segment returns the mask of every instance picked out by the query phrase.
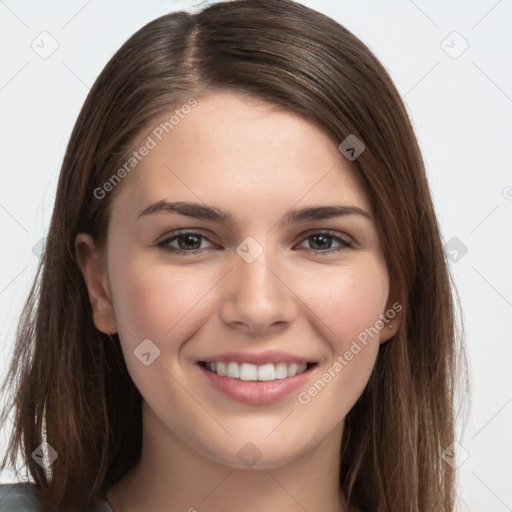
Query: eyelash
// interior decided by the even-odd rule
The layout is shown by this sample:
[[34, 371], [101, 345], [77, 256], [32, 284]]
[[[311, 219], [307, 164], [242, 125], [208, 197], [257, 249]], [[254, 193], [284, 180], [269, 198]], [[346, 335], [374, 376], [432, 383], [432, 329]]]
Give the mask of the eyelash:
[[[305, 249], [308, 253], [322, 256], [340, 252], [352, 247], [354, 245], [348, 240], [340, 237], [328, 231], [316, 231], [307, 235], [301, 242], [306, 240], [315, 236], [325, 236], [341, 244], [340, 247], [333, 249], [318, 250], [312, 249]], [[207, 237], [199, 233], [191, 231], [185, 231], [183, 232], [179, 232], [163, 240], [157, 244], [158, 247], [175, 254], [199, 254], [203, 249], [194, 249], [189, 251], [172, 247], [168, 244], [180, 238], [193, 235], [200, 239], [209, 240]]]

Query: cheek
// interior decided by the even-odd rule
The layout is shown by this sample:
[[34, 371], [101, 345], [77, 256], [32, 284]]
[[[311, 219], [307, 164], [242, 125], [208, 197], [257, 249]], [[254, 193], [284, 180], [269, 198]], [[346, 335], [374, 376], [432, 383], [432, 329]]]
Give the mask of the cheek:
[[[180, 392], [168, 372], [178, 376], [181, 371], [177, 357], [184, 342], [201, 322], [206, 310], [208, 292], [212, 286], [204, 272], [182, 268], [161, 264], [156, 265], [136, 258], [124, 257], [111, 274], [112, 287], [115, 292], [113, 299], [114, 307], [123, 354], [129, 372], [136, 386], [148, 402], [154, 404], [171, 402], [179, 404]], [[147, 360], [148, 366], [145, 366], [144, 357], [146, 353], [150, 354]]]
[[[305, 423], [314, 428], [315, 418], [322, 417], [325, 422], [324, 429], [332, 428], [348, 413], [362, 393], [367, 384], [374, 367], [380, 346], [377, 326], [381, 315], [385, 310], [389, 284], [387, 271], [379, 260], [369, 258], [357, 265], [337, 270], [330, 275], [327, 293], [324, 289], [327, 284], [327, 277], [315, 280], [315, 286], [309, 289], [307, 302], [312, 305], [315, 314], [309, 318], [317, 317], [317, 329], [330, 346], [330, 357], [322, 365], [313, 381], [296, 396], [304, 415]], [[331, 414], [325, 415], [327, 409]]]
[[[371, 254], [361, 254], [350, 264], [330, 268], [321, 272], [312, 272], [308, 279], [304, 274], [295, 284], [302, 290], [300, 295], [304, 302], [314, 313], [309, 315], [310, 319], [318, 318], [316, 324], [325, 339], [330, 341], [332, 346], [337, 352], [346, 350], [346, 346], [361, 333], [374, 326], [384, 312], [388, 297], [389, 285], [387, 270], [383, 262]], [[369, 341], [373, 337], [368, 335]], [[377, 342], [378, 337], [373, 336]], [[305, 283], [310, 283], [306, 288]]]
[[165, 264], [151, 264], [141, 257], [124, 255], [117, 265], [113, 266], [110, 275], [114, 294], [113, 299], [116, 318], [120, 323], [119, 329], [125, 343], [136, 344], [147, 338], [152, 339], [159, 346], [168, 345], [174, 339], [180, 339], [180, 335], [186, 335], [188, 325], [196, 319], [203, 309], [205, 300], [211, 287], [208, 275], [192, 266], [171, 267]]

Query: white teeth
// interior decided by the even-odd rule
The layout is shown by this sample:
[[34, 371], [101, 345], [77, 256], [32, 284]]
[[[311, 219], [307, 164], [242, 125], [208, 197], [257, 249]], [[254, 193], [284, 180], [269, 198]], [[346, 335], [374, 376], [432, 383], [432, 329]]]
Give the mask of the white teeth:
[[296, 363], [292, 363], [288, 368], [288, 375], [289, 377], [294, 376], [298, 373], [298, 366]]
[[234, 362], [229, 362], [227, 365], [227, 369], [226, 376], [232, 378], [240, 378], [240, 369], [238, 364]]
[[273, 364], [268, 364], [257, 367], [257, 372], [258, 380], [263, 381], [268, 381], [275, 380], [275, 368]]
[[[258, 371], [258, 367], [256, 365], [244, 363], [240, 367], [240, 379], [246, 381], [254, 381], [259, 379], [257, 375]], [[239, 365], [236, 363], [229, 363], [237, 366]]]
[[207, 368], [211, 371], [219, 375], [241, 380], [246, 381], [270, 381], [292, 377], [305, 371], [307, 367], [306, 363], [301, 364], [293, 363], [282, 363], [274, 364], [270, 363], [259, 366], [247, 363], [239, 364], [235, 362], [215, 362], [213, 363], [206, 363]]
[[288, 371], [286, 363], [278, 363], [275, 367], [275, 378], [278, 379], [283, 379], [288, 377]]
[[217, 362], [216, 367], [216, 373], [222, 376], [226, 376], [227, 371], [226, 364], [222, 362]]

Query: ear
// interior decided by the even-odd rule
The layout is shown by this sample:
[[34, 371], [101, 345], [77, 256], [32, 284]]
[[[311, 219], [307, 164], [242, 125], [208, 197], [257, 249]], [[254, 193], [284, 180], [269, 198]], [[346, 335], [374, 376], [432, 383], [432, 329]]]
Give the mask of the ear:
[[101, 251], [99, 251], [92, 237], [86, 233], [79, 233], [75, 239], [75, 253], [78, 264], [84, 278], [93, 312], [93, 321], [97, 329], [106, 334], [112, 334], [117, 332], [117, 325], [108, 282], [107, 278], [106, 263], [106, 259]]
[[398, 294], [394, 293], [390, 293], [383, 316], [383, 321], [384, 325], [379, 334], [379, 340], [381, 344], [386, 342], [396, 334], [402, 322], [402, 312], [403, 306]]

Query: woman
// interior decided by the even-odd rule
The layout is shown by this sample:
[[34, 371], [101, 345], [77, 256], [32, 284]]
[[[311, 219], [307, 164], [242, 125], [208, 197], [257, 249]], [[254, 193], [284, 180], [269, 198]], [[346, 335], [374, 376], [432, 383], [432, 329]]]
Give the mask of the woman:
[[15, 354], [3, 391], [14, 388], [15, 425], [11, 444], [3, 465], [20, 451], [36, 485], [3, 486], [0, 504], [32, 501], [26, 510], [120, 511], [165, 510], [453, 511], [455, 500], [455, 470], [443, 460], [443, 452], [454, 441], [453, 404], [458, 350], [450, 279], [420, 151], [402, 101], [386, 71], [362, 42], [333, 20], [299, 4], [283, 0], [245, 0], [213, 5], [196, 14], [172, 13], [149, 23], [130, 38], [109, 62], [91, 90], [72, 133], [59, 180], [54, 211], [39, 274], [21, 320]]

